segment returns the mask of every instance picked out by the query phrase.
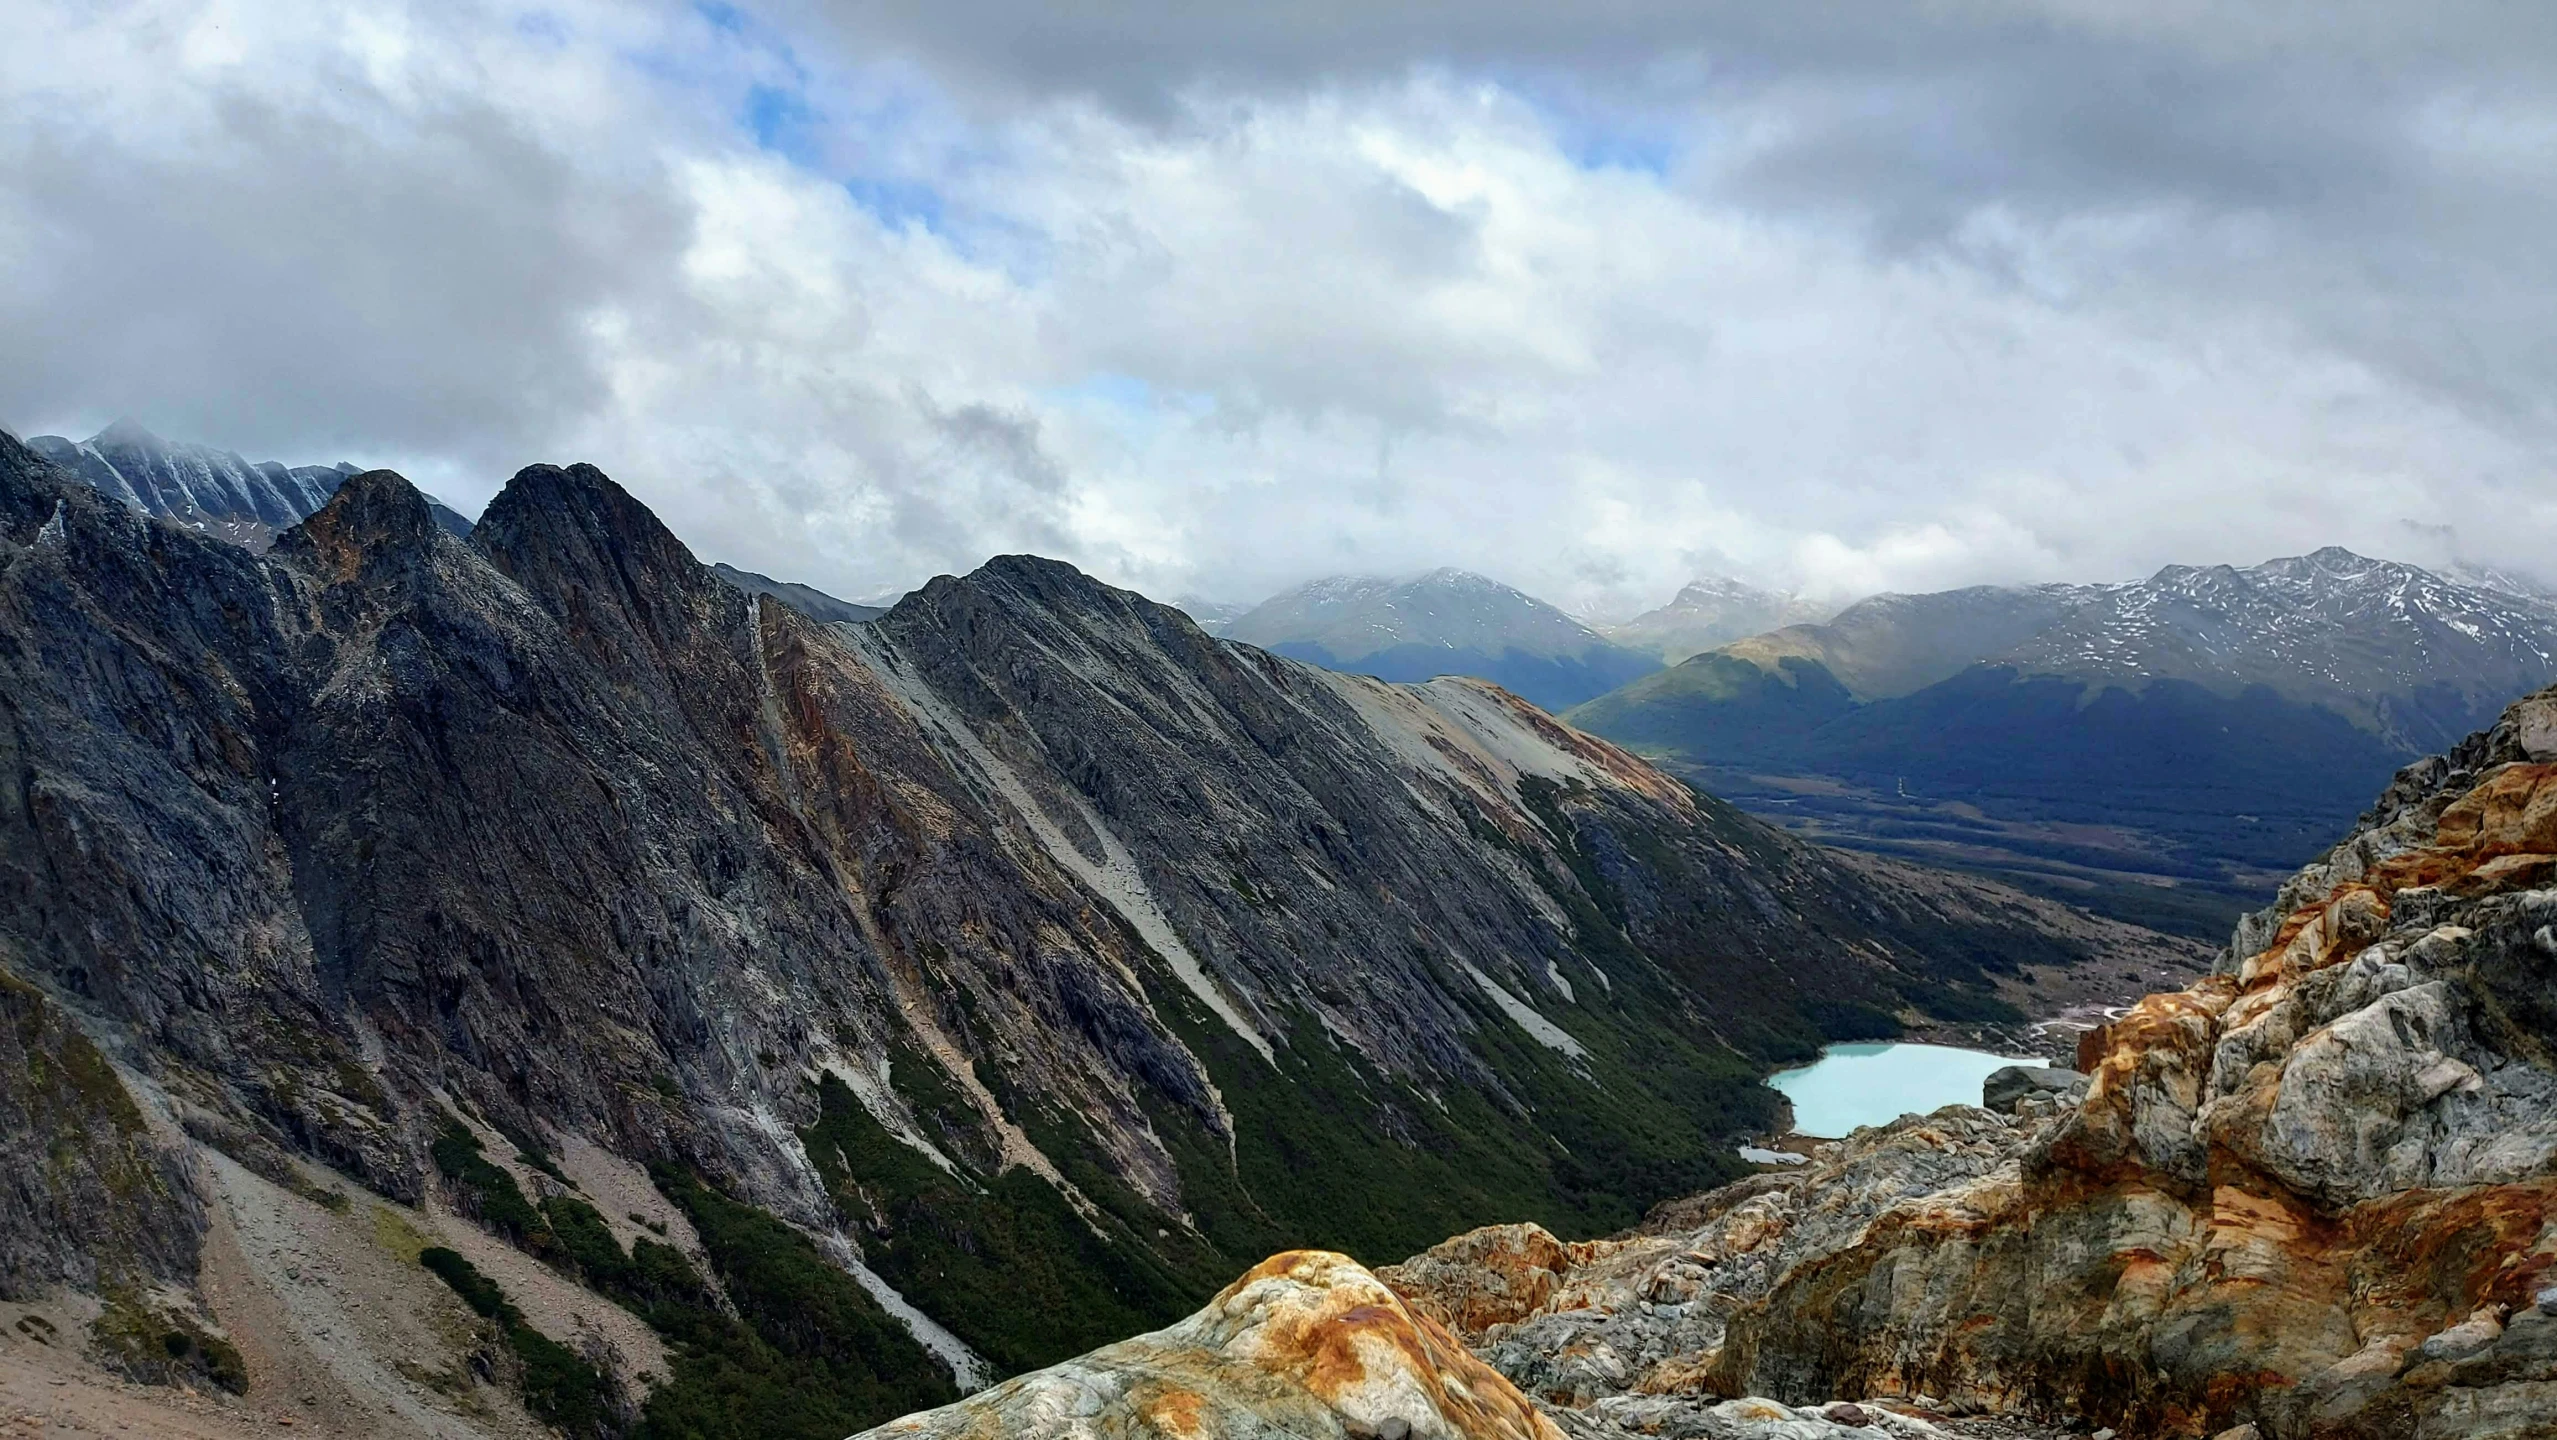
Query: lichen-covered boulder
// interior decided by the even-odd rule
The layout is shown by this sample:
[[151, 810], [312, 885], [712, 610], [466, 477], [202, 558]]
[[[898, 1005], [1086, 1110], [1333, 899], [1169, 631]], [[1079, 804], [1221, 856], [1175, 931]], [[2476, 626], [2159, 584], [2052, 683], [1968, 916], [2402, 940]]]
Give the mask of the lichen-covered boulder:
[[1014, 1379], [946, 1407], [908, 1416], [866, 1433], [882, 1440], [1281, 1440], [1560, 1440], [1561, 1432], [1497, 1372], [1474, 1357], [1446, 1329], [1416, 1312], [1370, 1272], [1343, 1255], [1320, 1251], [1289, 1251], [1266, 1260], [1221, 1292], [1197, 1313], [1174, 1325]]

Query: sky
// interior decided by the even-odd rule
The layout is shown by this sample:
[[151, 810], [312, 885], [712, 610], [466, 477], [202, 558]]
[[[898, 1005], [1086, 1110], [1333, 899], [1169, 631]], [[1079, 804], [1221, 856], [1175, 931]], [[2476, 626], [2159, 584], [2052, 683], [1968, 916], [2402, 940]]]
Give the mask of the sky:
[[1158, 596], [1250, 601], [1317, 575], [1470, 567], [1602, 620], [1632, 614], [1708, 573], [1829, 598], [1975, 583], [2136, 578], [2166, 563], [2248, 562], [2334, 543], [2403, 559], [2557, 570], [2557, 8], [2538, 4], [2025, 0], [1719, 4], [1706, 0], [1303, 0], [1279, 6], [1001, 0], [486, 3], [16, 0], [0, 65], [0, 428], [86, 436], [116, 417], [260, 458], [391, 466], [470, 512], [527, 463], [592, 461], [653, 506], [700, 554], [861, 599], [1028, 550]]

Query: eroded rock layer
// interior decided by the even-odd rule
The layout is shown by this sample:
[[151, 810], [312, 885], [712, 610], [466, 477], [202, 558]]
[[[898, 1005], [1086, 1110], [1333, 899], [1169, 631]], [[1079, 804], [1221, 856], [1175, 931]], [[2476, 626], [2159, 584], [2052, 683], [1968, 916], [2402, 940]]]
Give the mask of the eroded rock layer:
[[2133, 1435], [2209, 1435], [2244, 1424], [2269, 1437], [2526, 1437], [2557, 1433], [2557, 887], [2557, 690], [2516, 703], [2493, 729], [2403, 772], [2351, 836], [2284, 886], [2277, 904], [2242, 923], [2221, 972], [2182, 992], [2153, 995], [2080, 1046], [2085, 1095], [2021, 1098], [2012, 1116], [1957, 1106], [1828, 1145], [1810, 1165], [1663, 1207], [1627, 1236], [1569, 1245], [1528, 1226], [1472, 1233], [1384, 1273], [1419, 1312], [1443, 1318], [1528, 1392], [1586, 1413], [1739, 1394], [1924, 1397], [1946, 1411], [2089, 1417]]

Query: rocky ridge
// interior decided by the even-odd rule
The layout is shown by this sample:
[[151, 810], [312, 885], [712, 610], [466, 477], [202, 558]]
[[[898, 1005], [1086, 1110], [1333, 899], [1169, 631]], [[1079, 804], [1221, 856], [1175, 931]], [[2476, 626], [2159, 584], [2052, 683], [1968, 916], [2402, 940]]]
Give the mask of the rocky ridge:
[[[203, 445], [163, 440], [129, 420], [120, 420], [84, 442], [57, 436], [34, 436], [28, 447], [138, 510], [259, 551], [285, 530], [317, 511], [358, 468], [351, 464], [289, 467], [274, 461], [249, 462], [237, 454]], [[467, 533], [471, 521], [429, 497], [438, 524], [458, 535]]]
[[886, 613], [886, 607], [855, 604], [803, 584], [775, 580], [768, 576], [721, 563], [710, 566], [714, 574], [743, 593], [774, 598], [792, 606], [813, 619], [826, 623], [859, 623], [878, 619]]
[[1691, 1414], [1721, 1395], [1921, 1397], [1941, 1412], [2077, 1417], [2139, 1436], [2204, 1436], [2247, 1425], [2264, 1437], [2537, 1437], [2557, 1431], [2557, 902], [2557, 689], [2533, 695], [2449, 753], [2406, 768], [2356, 830], [2239, 928], [2221, 972], [2183, 992], [2155, 995], [2082, 1043], [2083, 1100], [2020, 1099], [2014, 1117], [1958, 1106], [1823, 1146], [1812, 1164], [1663, 1207], [1618, 1239], [1566, 1244], [1531, 1226], [1474, 1231], [1382, 1274], [1420, 1312], [1442, 1319], [1527, 1392], [1595, 1417]]
[[[1992, 887], [1914, 879], [1797, 844], [1491, 686], [1455, 679], [1408, 687], [1329, 672], [1205, 635], [1183, 615], [1030, 556], [935, 580], [870, 625], [825, 625], [724, 584], [628, 494], [589, 467], [525, 469], [463, 538], [396, 474], [356, 474], [263, 556], [157, 521], [0, 437], [0, 968], [30, 997], [35, 1055], [99, 1055], [129, 1104], [46, 1105], [30, 1123], [63, 1188], [4, 1203], [14, 1299], [132, 1276], [151, 1344], [237, 1339], [252, 1397], [282, 1373], [383, 1405], [378, 1433], [492, 1433], [539, 1418], [589, 1432], [831, 1434], [1178, 1317], [1259, 1254], [1311, 1242], [1383, 1257], [1504, 1213], [1599, 1230], [1735, 1169], [1728, 1142], [1770, 1118], [1763, 1068], [2030, 964], [2109, 958], [2145, 941]], [[399, 1325], [369, 1330], [255, 1237], [280, 1206], [395, 1257], [431, 1294], [374, 1297]], [[169, 1155], [212, 1199], [169, 1179], [158, 1253], [47, 1196], [147, 1191]], [[606, 1306], [623, 1328], [569, 1322]]]

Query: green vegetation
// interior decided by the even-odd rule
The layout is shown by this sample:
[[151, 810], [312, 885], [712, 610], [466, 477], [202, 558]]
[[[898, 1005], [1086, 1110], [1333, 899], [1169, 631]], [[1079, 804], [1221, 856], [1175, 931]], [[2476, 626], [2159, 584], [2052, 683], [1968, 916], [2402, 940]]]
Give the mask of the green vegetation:
[[102, 1313], [89, 1326], [95, 1352], [110, 1367], [146, 1383], [170, 1384], [204, 1381], [235, 1394], [246, 1394], [249, 1379], [241, 1355], [228, 1341], [208, 1331], [189, 1316], [155, 1309], [139, 1292], [119, 1285], [106, 1289]]
[[[950, 1402], [957, 1394], [948, 1373], [846, 1273], [828, 1261], [805, 1236], [758, 1209], [733, 1200], [685, 1172], [660, 1166], [653, 1173], [659, 1186], [691, 1219], [738, 1314], [732, 1320], [701, 1295], [689, 1300], [660, 1299], [640, 1311], [675, 1347], [674, 1377], [650, 1397], [640, 1432], [641, 1440], [832, 1440], [904, 1413]], [[671, 1249], [642, 1239], [633, 1267], [672, 1285]]]
[[526, 1408], [535, 1417], [573, 1437], [608, 1437], [620, 1434], [609, 1388], [601, 1374], [580, 1356], [530, 1326], [495, 1281], [489, 1279], [460, 1254], [445, 1247], [428, 1247], [420, 1252], [419, 1263], [445, 1281], [473, 1311], [497, 1325], [521, 1365], [520, 1386]]
[[728, 1315], [680, 1250], [642, 1237], [625, 1253], [599, 1212], [575, 1196], [555, 1195], [541, 1204], [551, 1260], [640, 1316], [669, 1342], [673, 1374], [651, 1394], [634, 1427], [616, 1418], [603, 1379], [572, 1353], [531, 1329], [495, 1284], [450, 1249], [427, 1248], [418, 1257], [475, 1310], [498, 1324], [523, 1365], [527, 1408], [574, 1436], [629, 1436], [646, 1440], [831, 1440], [908, 1411], [948, 1402], [956, 1392], [938, 1364], [846, 1274], [827, 1261], [804, 1236], [761, 1211], [729, 1199], [685, 1173], [661, 1168], [657, 1182], [692, 1218], [738, 1312]]
[[659, 1187], [691, 1218], [737, 1313], [730, 1315], [679, 1249], [642, 1236], [625, 1252], [602, 1213], [579, 1196], [559, 1192], [532, 1204], [505, 1170], [489, 1161], [468, 1125], [448, 1114], [431, 1147], [434, 1162], [467, 1211], [490, 1230], [632, 1310], [669, 1342], [673, 1374], [651, 1394], [635, 1428], [615, 1417], [604, 1381], [578, 1357], [526, 1325], [497, 1286], [450, 1249], [426, 1248], [418, 1257], [477, 1311], [499, 1325], [523, 1366], [527, 1408], [575, 1436], [635, 1436], [639, 1440], [831, 1440], [901, 1414], [956, 1398], [947, 1372], [851, 1278], [796, 1231], [760, 1210], [730, 1199], [687, 1173], [661, 1166], [654, 1174]]
[[485, 1158], [480, 1140], [460, 1118], [447, 1114], [429, 1150], [438, 1172], [453, 1186], [460, 1208], [487, 1228], [533, 1255], [546, 1257], [555, 1243], [542, 1213], [527, 1201], [511, 1175]]
[[[1634, 1222], [1648, 1203], [1731, 1179], [1738, 1168], [1715, 1141], [1718, 1132], [1772, 1119], [1772, 1099], [1754, 1085], [1754, 1070], [1736, 1055], [1703, 1053], [1659, 1028], [1628, 1025], [1619, 1010], [1575, 1013], [1566, 1022], [1591, 1053], [1580, 1067], [1525, 1036], [1483, 1001], [1477, 1035], [1492, 1070], [1510, 1093], [1537, 1096], [1534, 1115], [1502, 1109], [1480, 1088], [1450, 1086], [1432, 1096], [1377, 1071], [1356, 1051], [1337, 1046], [1311, 1015], [1294, 1015], [1291, 1040], [1278, 1051], [1279, 1075], [1180, 986], [1150, 982], [1149, 999], [1210, 1070], [1234, 1115], [1233, 1153], [1196, 1113], [1159, 1096], [1149, 1109], [1181, 1172], [1183, 1203], [1234, 1272], [1276, 1249], [1307, 1246], [1342, 1250], [1372, 1264], [1393, 1262], [1472, 1226], [1496, 1220], [1536, 1220], [1563, 1234], [1605, 1233]], [[1619, 981], [1629, 1007], [1650, 1000]]]
[[[845, 1216], [861, 1227], [864, 1252], [870, 1265], [994, 1364], [1010, 1372], [1039, 1367], [1176, 1318], [1197, 1302], [1197, 1286], [1152, 1255], [1123, 1220], [1105, 1214], [1095, 1230], [1047, 1180], [1019, 1166], [990, 1176], [949, 1172], [887, 1130], [834, 1074], [818, 1085], [821, 1117], [801, 1138]], [[892, 1064], [895, 1077], [927, 1062], [913, 1054]]]

